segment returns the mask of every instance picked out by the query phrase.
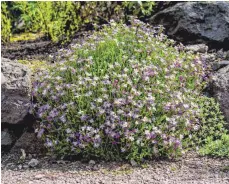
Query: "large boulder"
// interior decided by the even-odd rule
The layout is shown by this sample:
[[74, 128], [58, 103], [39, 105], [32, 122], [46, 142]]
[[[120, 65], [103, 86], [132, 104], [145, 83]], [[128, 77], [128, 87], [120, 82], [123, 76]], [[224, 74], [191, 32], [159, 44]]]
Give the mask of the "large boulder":
[[2, 89], [1, 98], [1, 122], [4, 123], [16, 124], [22, 121], [24, 118], [28, 113], [28, 111], [30, 104], [31, 83], [30, 79], [31, 73], [29, 69], [25, 66], [21, 64], [16, 61], [13, 61], [8, 59], [2, 58], [1, 61], [1, 72], [2, 72], [1, 76], [4, 76], [4, 82], [2, 78], [1, 91]]
[[226, 118], [227, 122], [229, 122], [229, 65], [227, 65], [227, 66], [217, 71], [213, 77], [213, 94], [216, 99], [217, 99], [220, 104], [222, 110]]
[[189, 44], [204, 43], [208, 44], [209, 48], [223, 48], [227, 50], [229, 49], [229, 2], [182, 2], [184, 3], [179, 3], [171, 7], [165, 9], [159, 12], [150, 18], [150, 23], [163, 25], [166, 29], [167, 34], [173, 38], [179, 41], [185, 42]]

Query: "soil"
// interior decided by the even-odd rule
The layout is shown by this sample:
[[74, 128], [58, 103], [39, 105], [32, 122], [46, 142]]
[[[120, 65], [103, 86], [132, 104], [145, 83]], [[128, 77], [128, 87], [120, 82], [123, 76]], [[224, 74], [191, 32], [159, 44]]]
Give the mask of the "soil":
[[1, 45], [1, 57], [6, 58], [8, 58], [12, 60], [42, 60], [47, 61], [53, 63], [57, 57], [54, 56], [58, 55], [58, 51], [62, 49], [67, 49], [70, 45], [70, 43], [72, 44], [77, 42], [81, 42], [84, 36], [88, 35], [92, 31], [82, 31], [78, 33], [77, 33], [71, 41], [71, 42], [67, 43], [63, 44], [64, 43], [54, 43], [41, 37], [35, 40], [19, 41]]
[[31, 184], [60, 184], [64, 183], [71, 184], [79, 183], [86, 184], [126, 184], [124, 183], [132, 184], [148, 183], [157, 184], [200, 184], [225, 184], [229, 183], [229, 159], [223, 159], [200, 157], [194, 153], [190, 153], [179, 160], [157, 160], [149, 161], [143, 165], [134, 167], [128, 163], [120, 162], [102, 162], [94, 163], [91, 161], [88, 163], [84, 163], [77, 161], [72, 162], [60, 160], [54, 160], [49, 157], [38, 158], [40, 164], [35, 168], [31, 168], [27, 166], [28, 161], [27, 160], [22, 163], [16, 163], [11, 160], [16, 157], [15, 154], [7, 155], [3, 156], [2, 161], [1, 184], [22, 184], [26, 183]]
[[59, 46], [51, 43], [50, 41], [45, 41], [41, 39], [42, 40], [26, 41], [22, 41], [18, 42], [10, 43], [6, 45], [2, 45], [2, 52], [1, 50], [2, 57], [8, 58], [12, 60], [19, 59], [24, 59], [22, 60], [29, 59], [37, 59], [37, 60], [41, 59], [45, 59], [47, 58], [49, 54], [56, 52]]

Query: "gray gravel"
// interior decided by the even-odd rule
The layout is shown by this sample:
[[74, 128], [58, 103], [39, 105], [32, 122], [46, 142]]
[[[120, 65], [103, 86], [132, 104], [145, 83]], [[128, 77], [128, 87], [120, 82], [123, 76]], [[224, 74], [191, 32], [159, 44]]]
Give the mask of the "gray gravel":
[[179, 160], [175, 161], [163, 160], [151, 161], [139, 167], [133, 167], [127, 163], [110, 162], [108, 163], [102, 162], [94, 164], [76, 162], [58, 161], [54, 162], [49, 160], [46, 158], [39, 158], [40, 164], [36, 169], [25, 167], [16, 167], [10, 170], [9, 167], [10, 163], [2, 162], [1, 181], [2, 184], [73, 184], [77, 183], [88, 184], [138, 184], [149, 184], [191, 184], [229, 184], [229, 159], [216, 159], [204, 157], [199, 157], [196, 155], [191, 154]]

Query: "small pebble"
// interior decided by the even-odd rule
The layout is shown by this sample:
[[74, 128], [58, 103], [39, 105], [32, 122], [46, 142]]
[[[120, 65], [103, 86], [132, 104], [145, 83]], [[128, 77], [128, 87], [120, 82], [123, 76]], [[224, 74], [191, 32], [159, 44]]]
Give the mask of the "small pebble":
[[28, 156], [29, 159], [32, 159], [32, 155], [30, 153]]
[[39, 163], [40, 162], [36, 159], [31, 159], [29, 163], [27, 164], [31, 167], [36, 167]]
[[130, 162], [133, 167], [136, 167], [138, 165], [136, 161], [132, 160]]
[[30, 167], [27, 165], [23, 165], [24, 170], [25, 169], [28, 169]]
[[18, 168], [21, 169], [22, 169], [22, 165], [19, 165]]
[[90, 160], [89, 163], [91, 165], [95, 165], [96, 164], [94, 160]]
[[39, 174], [34, 177], [34, 178], [39, 180], [40, 179], [46, 176], [43, 174]]

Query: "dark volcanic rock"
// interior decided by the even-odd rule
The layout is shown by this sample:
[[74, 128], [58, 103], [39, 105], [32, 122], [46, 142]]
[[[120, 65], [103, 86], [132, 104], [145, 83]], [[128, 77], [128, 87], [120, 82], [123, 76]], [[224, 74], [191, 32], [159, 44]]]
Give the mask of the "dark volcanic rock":
[[177, 40], [188, 44], [205, 43], [210, 47], [210, 49], [214, 48], [218, 49], [223, 48], [228, 51], [229, 47], [229, 2], [182, 2], [184, 3], [179, 3], [162, 11], [159, 12], [150, 18], [150, 24], [160, 24], [164, 26], [168, 35]]
[[28, 111], [30, 104], [31, 82], [30, 79], [31, 74], [29, 69], [25, 66], [21, 64], [16, 61], [13, 61], [8, 59], [2, 58], [1, 61], [1, 71], [4, 77], [4, 81], [2, 85], [1, 86], [2, 93], [1, 94], [1, 104], [2, 102], [1, 111], [1, 122], [4, 123], [16, 124], [24, 119], [24, 118], [28, 113]]
[[213, 94], [216, 99], [217, 99], [220, 104], [222, 110], [226, 118], [227, 122], [229, 122], [229, 65], [227, 65], [227, 66], [221, 69], [214, 75], [213, 80]]

